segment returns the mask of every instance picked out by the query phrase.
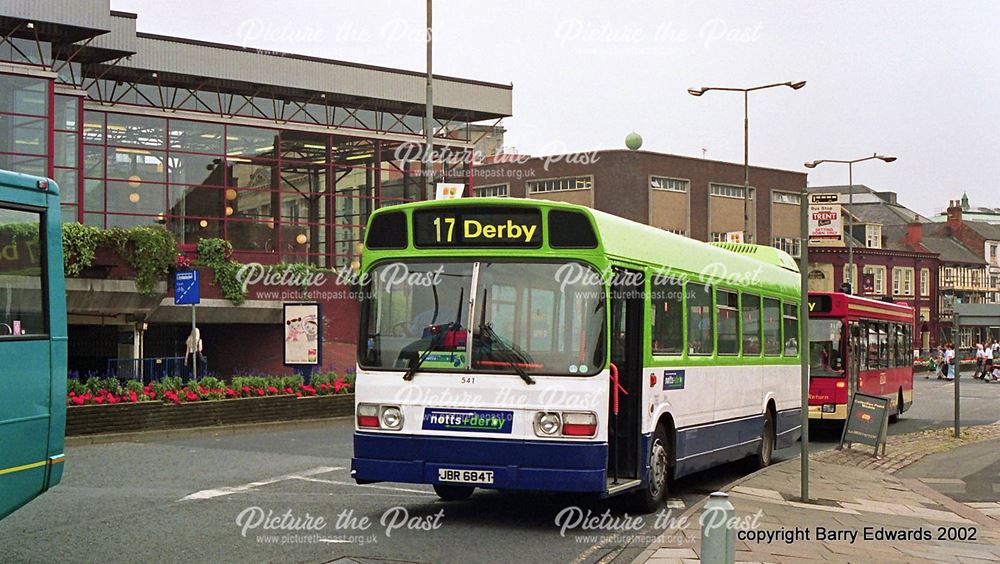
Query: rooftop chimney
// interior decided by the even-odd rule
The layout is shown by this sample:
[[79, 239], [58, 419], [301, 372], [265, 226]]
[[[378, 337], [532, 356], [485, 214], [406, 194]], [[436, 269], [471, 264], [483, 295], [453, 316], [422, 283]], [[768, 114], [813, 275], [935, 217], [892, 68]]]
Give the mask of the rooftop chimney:
[[907, 226], [906, 243], [910, 245], [917, 245], [921, 244], [922, 238], [922, 224], [919, 219], [915, 214], [913, 219]]
[[949, 202], [949, 206], [947, 210], [947, 225], [952, 233], [956, 233], [960, 231], [963, 225], [962, 214], [963, 214], [962, 203], [960, 200], [953, 200]]

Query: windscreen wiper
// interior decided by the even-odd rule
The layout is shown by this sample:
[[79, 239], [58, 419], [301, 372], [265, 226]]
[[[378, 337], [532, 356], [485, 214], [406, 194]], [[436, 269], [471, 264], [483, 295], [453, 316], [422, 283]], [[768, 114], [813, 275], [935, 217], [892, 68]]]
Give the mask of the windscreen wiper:
[[463, 308], [464, 288], [460, 290], [459, 303], [455, 320], [447, 323], [439, 333], [432, 338], [426, 351], [411, 365], [403, 376], [404, 381], [411, 381], [420, 368], [432, 352], [439, 346], [445, 335], [455, 328], [460, 326], [460, 321]]
[[490, 324], [481, 324], [479, 328], [479, 332], [481, 336], [486, 335], [490, 340], [491, 344], [498, 344], [503, 354], [503, 360], [509, 364], [519, 376], [523, 380], [529, 385], [535, 384], [535, 380], [528, 374], [521, 365], [529, 362], [522, 352], [513, 346], [508, 344], [500, 338], [492, 328]]

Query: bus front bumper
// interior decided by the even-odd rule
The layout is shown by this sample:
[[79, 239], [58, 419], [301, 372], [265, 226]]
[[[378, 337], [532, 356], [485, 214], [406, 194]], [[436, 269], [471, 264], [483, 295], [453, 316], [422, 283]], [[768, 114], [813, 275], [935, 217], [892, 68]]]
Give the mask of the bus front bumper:
[[836, 420], [841, 421], [846, 420], [847, 414], [847, 408], [846, 404], [826, 404], [829, 405], [834, 405], [834, 411], [824, 410], [822, 405], [809, 405], [809, 418], [817, 420]]
[[[354, 455], [350, 474], [359, 483], [388, 482], [457, 485], [470, 485], [491, 489], [585, 492], [601, 493], [606, 490], [607, 443], [467, 438], [356, 432], [354, 436]], [[484, 471], [493, 473], [493, 484], [463, 484], [439, 481], [439, 469]]]

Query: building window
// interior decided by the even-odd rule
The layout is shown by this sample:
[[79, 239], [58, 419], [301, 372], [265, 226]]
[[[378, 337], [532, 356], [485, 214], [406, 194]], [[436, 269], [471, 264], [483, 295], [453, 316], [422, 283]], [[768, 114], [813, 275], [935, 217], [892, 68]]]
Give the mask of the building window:
[[877, 295], [885, 295], [885, 267], [879, 266], [865, 266], [863, 270], [866, 280], [866, 286], [869, 276], [871, 280], [870, 293]]
[[929, 296], [930, 292], [930, 284], [929, 275], [930, 277], [929, 269], [925, 268], [920, 270], [920, 296]]
[[0, 74], [0, 169], [45, 177], [49, 176], [49, 91], [51, 84], [50, 79]]
[[893, 269], [892, 273], [893, 291], [894, 296], [902, 295], [907, 296], [913, 295], [913, 268], [906, 268], [898, 267]]
[[687, 236], [687, 231], [683, 229], [664, 229], [664, 231], [683, 236]]
[[593, 176], [587, 176], [585, 177], [576, 177], [538, 180], [527, 182], [528, 192], [532, 194], [560, 191], [593, 189]]
[[801, 201], [801, 195], [799, 194], [787, 192], [773, 191], [772, 194], [773, 203], [800, 205]]
[[509, 184], [498, 184], [494, 185], [478, 186], [474, 187], [474, 195], [477, 197], [509, 197]]
[[875, 225], [869, 224], [865, 226], [866, 240], [866, 248], [881, 248], [881, 225]]
[[[709, 183], [710, 195], [733, 198], [744, 199], [744, 190], [743, 186], [729, 185], [725, 184]], [[750, 199], [754, 199], [755, 191], [751, 186], [750, 191]]]
[[727, 234], [724, 232], [712, 232], [710, 235], [710, 242], [725, 242], [727, 239]]
[[800, 239], [794, 238], [775, 237], [773, 240], [773, 246], [785, 252], [794, 257], [798, 257], [800, 254]]
[[689, 182], [688, 180], [664, 177], [652, 176], [650, 179], [650, 185], [651, 189], [679, 192], [688, 192]]

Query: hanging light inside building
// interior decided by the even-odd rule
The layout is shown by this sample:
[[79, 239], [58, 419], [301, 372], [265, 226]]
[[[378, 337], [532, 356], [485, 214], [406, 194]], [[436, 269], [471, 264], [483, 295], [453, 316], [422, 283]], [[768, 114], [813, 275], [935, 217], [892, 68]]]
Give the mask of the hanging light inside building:
[[128, 177], [128, 182], [129, 186], [134, 188], [139, 186], [142, 180], [140, 176], [136, 175], [132, 175]]
[[307, 235], [305, 233], [301, 233], [296, 236], [296, 240], [298, 244], [303, 245], [307, 243], [308, 239]]
[[203, 219], [199, 223], [200, 227], [205, 228], [208, 226], [208, 221]]
[[234, 209], [230, 206], [226, 206], [225, 210], [225, 214], [226, 216], [230, 216], [234, 213]]
[[140, 202], [141, 198], [140, 194], [137, 192], [132, 192], [129, 196], [129, 201], [134, 204], [138, 204]]
[[236, 190], [232, 188], [230, 188], [225, 191], [225, 199], [228, 201], [232, 201], [236, 199], [238, 195]]

